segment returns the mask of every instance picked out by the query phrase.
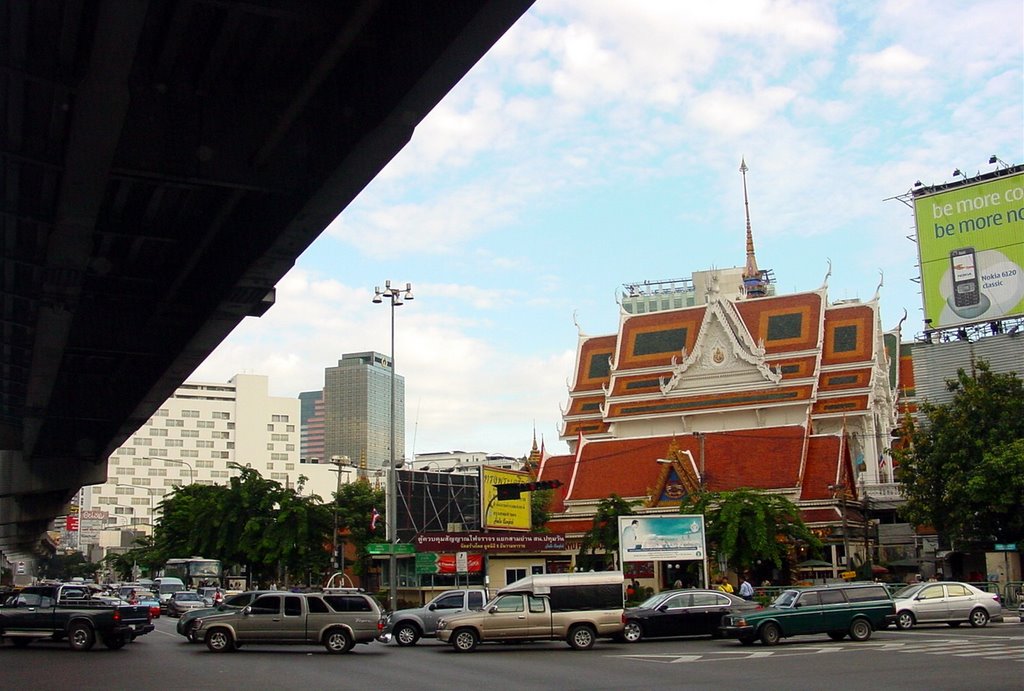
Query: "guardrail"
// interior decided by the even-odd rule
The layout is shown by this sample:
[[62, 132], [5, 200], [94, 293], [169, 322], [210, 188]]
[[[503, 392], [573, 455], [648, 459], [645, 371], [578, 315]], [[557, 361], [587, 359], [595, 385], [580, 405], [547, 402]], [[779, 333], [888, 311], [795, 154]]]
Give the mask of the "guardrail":
[[1024, 581], [1009, 581], [1004, 587], [1002, 597], [1002, 602], [1004, 607], [1011, 607], [1018, 604], [1024, 599]]

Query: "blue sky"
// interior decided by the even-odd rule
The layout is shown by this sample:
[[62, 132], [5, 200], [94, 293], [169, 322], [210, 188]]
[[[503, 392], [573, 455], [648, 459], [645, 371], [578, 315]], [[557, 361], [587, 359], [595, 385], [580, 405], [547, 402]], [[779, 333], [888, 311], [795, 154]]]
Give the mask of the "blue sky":
[[908, 2], [734, 1], [711, 3], [641, 0], [539, 0], [426, 118], [406, 147], [302, 256], [277, 289], [277, 303], [263, 318], [246, 320], [191, 377], [221, 382], [240, 372], [268, 375], [272, 395], [291, 396], [323, 386], [323, 372], [346, 352], [390, 350], [389, 307], [371, 304], [374, 285], [412, 282], [416, 299], [396, 311], [395, 359], [407, 386], [406, 454], [456, 450], [527, 454], [534, 431], [555, 454], [567, 449], [557, 438], [578, 339], [576, 324], [589, 336], [616, 332], [619, 318], [616, 297], [624, 282], [689, 277], [694, 271], [745, 263], [745, 228], [740, 161], [746, 159], [751, 218], [759, 266], [775, 270], [779, 293], [811, 290], [820, 286], [832, 259], [829, 299], [872, 298], [881, 279], [882, 326], [892, 329], [907, 310], [905, 337], [921, 330], [921, 310], [911, 209], [891, 197], [906, 193], [917, 179], [928, 185], [951, 181], [953, 169], [988, 173], [991, 154], [1011, 164], [1024, 162], [1024, 8], [1020, 0]]

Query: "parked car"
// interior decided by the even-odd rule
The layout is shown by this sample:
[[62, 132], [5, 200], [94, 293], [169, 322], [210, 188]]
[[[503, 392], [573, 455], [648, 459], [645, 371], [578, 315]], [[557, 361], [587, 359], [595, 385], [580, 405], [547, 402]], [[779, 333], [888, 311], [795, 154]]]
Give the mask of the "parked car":
[[990, 621], [1002, 622], [1003, 618], [1001, 601], [998, 594], [985, 592], [967, 583], [957, 582], [927, 582], [909, 585], [895, 594], [897, 628], [907, 630], [920, 623], [945, 623], [954, 627], [966, 622], [975, 627], [983, 627]]
[[714, 590], [689, 589], [664, 591], [649, 598], [637, 606], [625, 609], [626, 622], [621, 639], [632, 644], [646, 638], [688, 636], [720, 636], [719, 628], [725, 615], [761, 609], [759, 603], [747, 601], [736, 595]]
[[227, 596], [221, 604], [214, 607], [190, 610], [182, 614], [178, 619], [176, 627], [177, 633], [185, 637], [191, 642], [201, 642], [195, 635], [195, 623], [198, 618], [221, 612], [239, 610], [250, 604], [255, 597], [269, 591], [248, 591]]
[[423, 607], [398, 610], [390, 613], [385, 617], [383, 630], [378, 640], [387, 644], [392, 638], [401, 646], [412, 646], [422, 637], [436, 637], [437, 623], [441, 617], [465, 611], [481, 609], [487, 600], [486, 590], [482, 588], [466, 588], [444, 591], [435, 597]]
[[892, 597], [883, 585], [871, 583], [851, 583], [784, 590], [769, 607], [749, 612], [725, 615], [720, 631], [723, 635], [736, 638], [744, 645], [749, 645], [759, 638], [763, 645], [775, 645], [781, 638], [805, 634], [826, 634], [835, 641], [841, 640], [848, 635], [853, 641], [867, 641], [875, 630], [882, 629], [895, 620], [895, 608]]
[[195, 635], [203, 640], [211, 652], [232, 651], [245, 644], [321, 644], [331, 653], [346, 653], [357, 643], [369, 643], [376, 639], [382, 624], [380, 607], [373, 598], [357, 589], [341, 588], [315, 593], [268, 592], [260, 595], [240, 610], [226, 611], [199, 618], [195, 623]]
[[167, 611], [169, 616], [175, 617], [179, 617], [186, 611], [197, 609], [205, 609], [206, 605], [202, 598], [198, 593], [191, 591], [181, 591], [172, 594], [167, 603]]

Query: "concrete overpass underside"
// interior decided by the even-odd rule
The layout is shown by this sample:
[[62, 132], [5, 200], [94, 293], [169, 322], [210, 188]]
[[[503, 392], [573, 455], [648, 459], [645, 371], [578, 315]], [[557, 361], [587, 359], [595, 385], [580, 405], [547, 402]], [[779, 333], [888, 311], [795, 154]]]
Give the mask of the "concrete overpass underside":
[[404, 145], [424, 116], [532, 4], [532, 0], [321, 0], [9, 0], [0, 6], [0, 165], [2, 208], [0, 423], [0, 549], [10, 558], [33, 553], [52, 518], [62, 513], [80, 486], [105, 481], [107, 457], [160, 406], [244, 317], [261, 315], [274, 303], [274, 288], [296, 259]]

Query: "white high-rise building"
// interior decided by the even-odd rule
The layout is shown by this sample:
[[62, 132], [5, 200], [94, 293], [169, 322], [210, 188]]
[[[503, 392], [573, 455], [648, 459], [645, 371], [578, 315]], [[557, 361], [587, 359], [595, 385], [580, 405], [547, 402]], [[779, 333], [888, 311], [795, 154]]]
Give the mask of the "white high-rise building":
[[230, 461], [254, 468], [264, 477], [278, 482], [287, 487], [297, 488], [302, 474], [307, 478], [301, 491], [302, 495], [317, 494], [325, 501], [329, 501], [338, 481], [331, 464], [316, 465], [300, 464], [300, 399], [269, 396], [267, 376], [238, 374], [227, 383], [184, 382], [164, 405], [109, 458], [107, 483], [86, 488], [84, 507], [94, 512], [106, 511], [111, 527], [123, 525], [151, 526], [159, 503], [174, 487], [189, 484], [226, 484], [237, 471], [228, 467]]

